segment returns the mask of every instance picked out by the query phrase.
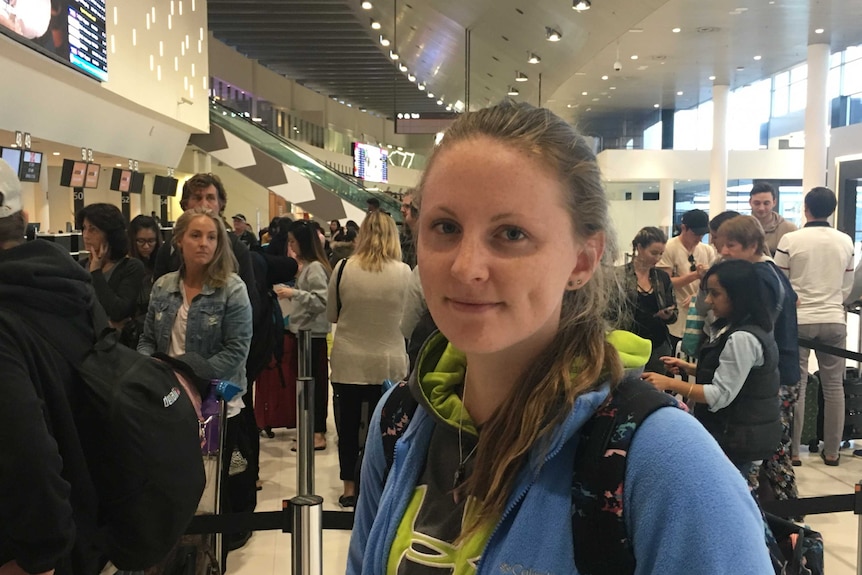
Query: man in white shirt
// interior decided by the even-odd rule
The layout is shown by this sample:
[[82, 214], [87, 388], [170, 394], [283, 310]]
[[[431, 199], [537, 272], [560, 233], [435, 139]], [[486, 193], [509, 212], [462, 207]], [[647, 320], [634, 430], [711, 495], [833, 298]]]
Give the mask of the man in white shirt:
[[[828, 221], [837, 206], [836, 196], [829, 188], [815, 187], [804, 198], [804, 212], [807, 223], [802, 229], [784, 235], [779, 242], [775, 256], [775, 263], [788, 277], [799, 298], [797, 313], [800, 337], [844, 349], [846, 337], [846, 322], [843, 303], [850, 292], [853, 282], [853, 243], [849, 236], [833, 228]], [[837, 466], [845, 416], [843, 381], [845, 366], [843, 358], [816, 351], [825, 406], [824, 419], [824, 445], [821, 456], [827, 465]], [[800, 396], [795, 408], [792, 444], [792, 456], [797, 466], [805, 405], [805, 393], [810, 349], [800, 347], [800, 359], [801, 379], [799, 389]]]
[[703, 236], [709, 231], [709, 218], [705, 211], [694, 209], [683, 214], [680, 227], [681, 233], [668, 241], [663, 255], [656, 267], [663, 270], [670, 275], [677, 303], [680, 311], [678, 321], [668, 326], [674, 345], [682, 338], [688, 309], [692, 298], [698, 291], [702, 277], [716, 259], [715, 250], [709, 245], [702, 243]]

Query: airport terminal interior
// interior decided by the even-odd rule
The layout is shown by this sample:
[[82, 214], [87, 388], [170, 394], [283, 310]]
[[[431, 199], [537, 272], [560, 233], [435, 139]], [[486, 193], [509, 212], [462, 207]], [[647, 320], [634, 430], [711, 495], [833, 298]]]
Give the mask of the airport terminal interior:
[[[195, 173], [216, 174], [227, 189], [226, 223], [239, 213], [255, 236], [279, 216], [319, 221], [328, 233], [330, 221], [361, 223], [372, 199], [404, 229], [402, 202], [419, 183], [429, 158], [450, 124], [462, 115], [508, 99], [545, 107], [579, 129], [596, 155], [620, 244], [619, 265], [631, 259], [631, 239], [643, 226], [656, 226], [671, 237], [679, 232], [683, 214], [697, 208], [713, 216], [728, 209], [750, 215], [749, 192], [755, 184], [769, 183], [776, 191], [775, 212], [799, 228], [805, 224], [804, 197], [810, 189], [824, 185], [835, 192], [838, 207], [829, 224], [853, 238], [855, 268], [862, 253], [862, 51], [862, 1], [851, 0], [287, 0], [0, 0], [0, 153], [19, 175], [31, 236], [58, 243], [78, 260], [88, 256], [75, 215], [88, 204], [103, 202], [118, 206], [127, 222], [139, 214], [158, 217], [167, 241], [180, 214], [183, 183]], [[278, 428], [271, 439], [262, 434], [258, 511], [276, 511], [297, 492], [296, 430]], [[800, 497], [851, 494], [862, 477], [861, 432], [841, 452], [840, 466], [829, 466], [804, 446], [795, 472]], [[857, 574], [862, 515], [842, 512], [806, 516], [805, 522], [823, 535], [827, 574]], [[290, 570], [290, 535], [260, 531], [227, 557], [227, 574], [267, 575]], [[326, 449], [314, 453], [316, 488], [326, 511], [343, 511], [335, 426], [330, 405]], [[350, 532], [330, 530], [323, 533], [323, 574], [344, 573]], [[858, 315], [848, 314], [846, 350], [860, 351]], [[810, 371], [819, 369], [812, 353]]]

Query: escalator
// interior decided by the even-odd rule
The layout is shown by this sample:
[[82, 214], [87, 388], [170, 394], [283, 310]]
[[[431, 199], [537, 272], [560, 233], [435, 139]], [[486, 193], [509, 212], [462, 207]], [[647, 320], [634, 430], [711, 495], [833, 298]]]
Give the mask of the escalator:
[[383, 211], [390, 213], [399, 222], [401, 218], [399, 203], [390, 196], [371, 192], [323, 164], [286, 139], [261, 127], [237, 112], [211, 101], [210, 106], [210, 134], [192, 134], [189, 143], [263, 187], [268, 189], [320, 219], [326, 220], [363, 219], [368, 199], [377, 198]]

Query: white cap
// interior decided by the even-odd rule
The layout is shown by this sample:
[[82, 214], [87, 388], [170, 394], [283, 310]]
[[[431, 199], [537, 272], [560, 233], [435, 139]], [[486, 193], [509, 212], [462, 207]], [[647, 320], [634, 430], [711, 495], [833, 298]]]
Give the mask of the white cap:
[[21, 185], [18, 176], [6, 161], [0, 159], [0, 193], [2, 193], [2, 199], [0, 199], [0, 218], [8, 217], [22, 210]]

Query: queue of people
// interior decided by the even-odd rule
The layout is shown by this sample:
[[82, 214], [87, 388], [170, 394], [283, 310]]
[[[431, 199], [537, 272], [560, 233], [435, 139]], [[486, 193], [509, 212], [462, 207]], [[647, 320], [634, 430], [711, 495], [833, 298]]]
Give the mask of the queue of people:
[[[777, 499], [793, 498], [808, 352], [796, 344], [797, 334], [841, 347], [844, 342], [843, 304], [852, 283], [852, 243], [825, 223], [836, 207], [833, 192], [817, 187], [805, 196], [807, 227], [794, 231], [768, 214], [722, 217], [711, 236], [718, 249], [701, 242], [712, 222], [700, 209], [683, 214], [680, 235], [669, 240], [661, 229], [645, 226], [632, 241], [632, 261], [617, 268], [617, 243], [595, 154], [576, 129], [547, 110], [508, 101], [458, 117], [432, 156], [419, 184], [402, 202], [405, 229], [371, 202], [362, 224], [330, 222], [328, 239], [317, 222], [279, 218], [258, 240], [242, 214], [234, 215], [232, 232], [223, 218], [228, 195], [217, 175], [199, 173], [186, 181], [170, 244], [162, 245], [159, 224], [143, 215], [126, 225], [118, 209], [94, 203], [77, 214], [89, 257], [78, 264], [44, 241], [23, 242], [26, 218], [17, 181], [0, 161], [0, 366], [15, 383], [0, 410], [0, 420], [13, 422], [8, 442], [21, 477], [0, 479], [13, 496], [0, 505], [0, 573], [90, 574], [99, 562], [91, 527], [96, 521], [85, 471], [60, 464], [81, 457], [74, 443], [73, 408], [64, 397], [76, 380], [62, 353], [40, 345], [25, 328], [8, 321], [2, 309], [8, 299], [37, 321], [55, 325], [58, 341], [71, 337], [70, 354], [82, 355], [97, 332], [100, 311], [130, 346], [145, 355], [198, 356], [235, 389], [227, 408], [222, 511], [253, 511], [259, 482], [259, 431], [253, 414], [252, 389], [261, 368], [249, 362], [271, 316], [270, 296], [289, 305], [283, 335], [294, 347], [298, 330], [310, 330], [315, 381], [314, 450], [326, 450], [330, 379], [337, 432], [341, 507], [356, 508], [347, 573], [413, 572], [428, 561], [417, 545], [442, 550], [434, 565], [453, 573], [467, 569], [509, 572], [514, 564], [532, 573], [600, 572], [595, 566], [613, 564], [617, 572], [683, 573], [772, 572], [756, 496], [768, 488]], [[818, 353], [827, 407], [823, 462], [837, 466], [844, 408], [837, 363]], [[675, 351], [691, 313], [705, 315], [700, 345], [693, 358], [678, 358]], [[628, 413], [625, 444], [601, 444], [591, 430]], [[609, 501], [596, 495], [597, 476], [620, 486]], [[245, 531], [229, 536], [221, 559], [249, 540]], [[361, 440], [362, 404], [368, 406], [367, 439]], [[766, 206], [768, 190], [756, 189], [751, 201]], [[39, 517], [22, 511], [22, 503], [39, 506]], [[690, 560], [691, 541], [698, 542], [696, 570]], [[667, 391], [693, 402], [692, 414], [676, 399]], [[269, 269], [289, 269], [275, 280]], [[777, 234], [773, 260], [769, 234]], [[335, 323], [331, 354], [326, 350]]]

